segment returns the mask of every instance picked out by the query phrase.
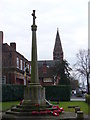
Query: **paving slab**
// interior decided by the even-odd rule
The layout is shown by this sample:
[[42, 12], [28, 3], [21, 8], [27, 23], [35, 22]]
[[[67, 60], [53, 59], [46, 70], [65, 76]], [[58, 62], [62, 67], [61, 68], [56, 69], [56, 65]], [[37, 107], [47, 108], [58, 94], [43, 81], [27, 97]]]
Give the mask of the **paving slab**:
[[[3, 114], [4, 116], [2, 120], [76, 120], [76, 113], [71, 113], [71, 112], [64, 112], [58, 116], [53, 116], [53, 115], [41, 115], [41, 116], [15, 116], [15, 115], [11, 115], [11, 114], [9, 115], [9, 114], [6, 114], [5, 113]], [[4, 114], [5, 114], [5, 115]]]
[[[2, 119], [2, 115], [5, 115], [5, 118], [3, 119], [2, 120], [76, 120], [76, 113], [72, 112], [64, 112], [58, 116], [49, 116], [51, 115], [45, 116], [17, 116], [19, 117], [11, 115], [9, 116], [4, 113], [6, 112], [1, 113], [3, 112], [0, 112], [0, 120], [1, 120], [1, 117]], [[88, 115], [84, 114], [84, 120], [90, 120], [90, 115]]]

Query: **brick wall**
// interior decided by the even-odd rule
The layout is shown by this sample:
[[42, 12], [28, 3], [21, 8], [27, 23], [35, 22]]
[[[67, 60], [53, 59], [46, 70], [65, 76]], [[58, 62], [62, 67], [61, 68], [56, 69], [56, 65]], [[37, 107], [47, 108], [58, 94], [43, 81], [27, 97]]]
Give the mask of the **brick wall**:
[[[16, 43], [10, 43], [10, 46], [6, 43], [3, 44], [2, 54], [2, 58], [3, 62], [2, 61], [3, 71], [3, 76], [7, 77], [6, 78], [6, 83], [9, 84], [23, 84], [24, 82], [24, 75], [25, 65], [26, 63], [29, 69], [29, 74], [27, 75], [28, 77], [29, 82], [30, 80], [30, 62], [22, 55], [16, 51]], [[19, 61], [19, 65], [17, 68], [17, 57]]]

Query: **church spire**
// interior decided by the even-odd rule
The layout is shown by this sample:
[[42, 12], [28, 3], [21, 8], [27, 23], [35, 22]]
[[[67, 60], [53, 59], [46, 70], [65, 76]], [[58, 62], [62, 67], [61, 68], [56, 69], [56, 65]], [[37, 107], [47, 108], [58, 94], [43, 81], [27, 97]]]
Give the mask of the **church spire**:
[[63, 51], [60, 37], [59, 33], [59, 29], [57, 27], [57, 30], [55, 42], [53, 53], [53, 60], [58, 60], [62, 61], [63, 59]]

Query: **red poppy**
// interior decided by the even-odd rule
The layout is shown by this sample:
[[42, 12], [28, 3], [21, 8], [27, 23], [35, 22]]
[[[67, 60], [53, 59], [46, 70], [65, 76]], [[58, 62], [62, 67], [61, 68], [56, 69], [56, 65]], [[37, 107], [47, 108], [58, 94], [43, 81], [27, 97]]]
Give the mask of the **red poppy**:
[[59, 116], [59, 112], [56, 110], [54, 110], [53, 113], [54, 116]]

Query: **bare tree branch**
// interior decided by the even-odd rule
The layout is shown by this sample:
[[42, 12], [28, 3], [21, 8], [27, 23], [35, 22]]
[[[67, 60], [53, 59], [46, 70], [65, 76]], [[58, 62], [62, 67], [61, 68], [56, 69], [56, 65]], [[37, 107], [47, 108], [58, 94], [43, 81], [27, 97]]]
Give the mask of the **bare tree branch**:
[[79, 53], [77, 55], [76, 53], [77, 61], [74, 65], [75, 71], [77, 71], [78, 75], [85, 76], [83, 77], [87, 78], [88, 70], [89, 69], [88, 62], [88, 51], [84, 50], [79, 50]]

